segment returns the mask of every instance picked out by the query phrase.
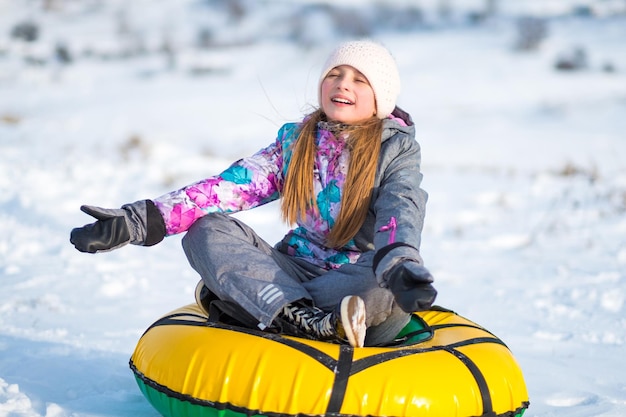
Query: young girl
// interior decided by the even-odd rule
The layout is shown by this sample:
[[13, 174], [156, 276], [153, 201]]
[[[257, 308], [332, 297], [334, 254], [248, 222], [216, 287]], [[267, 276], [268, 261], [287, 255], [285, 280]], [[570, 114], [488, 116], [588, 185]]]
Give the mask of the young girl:
[[[375, 42], [363, 40], [343, 43], [332, 52], [323, 68], [319, 83], [319, 109], [308, 115], [299, 123], [287, 123], [279, 130], [275, 142], [250, 157], [239, 160], [223, 172], [152, 200], [141, 200], [114, 210], [82, 205], [81, 210], [97, 219], [94, 223], [73, 230], [70, 239], [78, 251], [93, 253], [115, 249], [129, 243], [151, 247], [166, 236], [184, 232], [183, 247], [191, 265], [203, 278], [196, 293], [199, 303], [208, 310], [212, 302], [222, 306], [220, 311], [239, 311], [262, 329], [323, 340], [345, 342], [355, 347], [383, 344], [391, 341], [409, 321], [411, 312], [429, 308], [437, 295], [429, 272], [424, 268], [419, 249], [427, 194], [421, 189], [420, 148], [414, 137], [414, 127], [410, 116], [395, 105], [401, 84], [396, 63], [386, 48]], [[253, 208], [280, 198], [282, 216], [286, 222], [297, 226], [273, 247], [246, 225], [227, 214]]]

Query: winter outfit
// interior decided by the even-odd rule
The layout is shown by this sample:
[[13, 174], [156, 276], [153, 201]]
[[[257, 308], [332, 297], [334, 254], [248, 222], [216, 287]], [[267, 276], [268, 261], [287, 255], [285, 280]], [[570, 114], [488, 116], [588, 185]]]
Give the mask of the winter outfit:
[[[354, 322], [364, 321], [367, 331], [366, 346], [388, 342], [409, 322], [409, 312], [430, 307], [437, 293], [431, 285], [432, 278], [423, 265], [419, 250], [427, 194], [421, 189], [420, 150], [410, 116], [394, 105], [400, 87], [395, 64], [386, 49], [375, 43], [361, 41], [343, 44], [331, 55], [322, 72], [322, 77], [337, 65], [353, 65], [367, 77], [375, 93], [378, 117], [384, 119], [381, 148], [370, 207], [364, 223], [354, 238], [341, 248], [329, 248], [323, 245], [338, 214], [350, 156], [345, 141], [328, 122], [320, 122], [317, 129], [314, 186], [317, 205], [312, 205], [280, 242], [273, 246], [264, 241], [248, 226], [227, 214], [250, 209], [275, 200], [280, 197], [299, 130], [298, 123], [285, 124], [279, 131], [275, 142], [251, 156], [237, 161], [220, 174], [195, 183], [152, 200], [143, 200], [114, 210], [84, 207], [84, 211], [98, 218], [98, 222], [73, 231], [71, 240], [80, 251], [97, 252], [130, 243], [148, 246], [157, 243], [165, 236], [186, 232], [183, 247], [191, 265], [201, 276], [205, 286], [220, 300], [234, 303], [257, 321], [260, 328], [274, 328], [281, 318], [300, 328], [315, 327], [312, 331], [318, 338], [325, 339], [327, 328], [337, 329], [354, 346], [362, 345], [351, 332]], [[101, 233], [107, 238], [92, 237]], [[367, 314], [362, 313], [361, 299]]]

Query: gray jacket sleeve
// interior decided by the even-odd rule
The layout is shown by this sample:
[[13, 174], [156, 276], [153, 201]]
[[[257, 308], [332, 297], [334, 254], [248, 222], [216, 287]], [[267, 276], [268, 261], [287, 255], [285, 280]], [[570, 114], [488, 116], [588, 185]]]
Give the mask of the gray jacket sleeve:
[[394, 266], [400, 262], [408, 260], [423, 264], [419, 250], [421, 239], [421, 234], [424, 222], [427, 194], [421, 187], [422, 175], [420, 171], [421, 155], [420, 146], [413, 136], [405, 132], [397, 132], [382, 144], [381, 155], [379, 166], [379, 183], [374, 192], [374, 204], [375, 218], [374, 241], [375, 254], [373, 267], [380, 285], [386, 288], [386, 273]]

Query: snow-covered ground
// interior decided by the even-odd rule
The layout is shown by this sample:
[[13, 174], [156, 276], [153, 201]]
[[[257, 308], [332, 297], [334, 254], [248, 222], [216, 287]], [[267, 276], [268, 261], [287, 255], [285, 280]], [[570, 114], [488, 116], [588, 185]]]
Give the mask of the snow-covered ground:
[[[64, 10], [43, 12], [40, 2], [0, 0], [0, 403], [0, 416], [157, 416], [138, 389], [126, 364], [140, 335], [159, 315], [192, 301], [197, 277], [187, 263], [177, 235], [152, 248], [130, 247], [106, 254], [80, 254], [68, 243], [69, 231], [92, 220], [78, 210], [82, 203], [111, 207], [161, 194], [217, 172], [236, 159], [269, 144], [281, 123], [295, 120], [315, 104], [319, 66], [337, 40], [330, 31], [301, 43], [287, 41], [279, 32], [255, 42], [238, 40], [233, 45], [202, 49], [189, 47], [189, 34], [178, 25], [190, 14], [200, 20], [199, 2], [140, 2], [124, 17], [102, 2], [66, 1]], [[424, 188], [430, 193], [422, 252], [439, 288], [439, 302], [493, 331], [509, 345], [524, 371], [531, 401], [527, 416], [626, 416], [626, 38], [626, 15], [594, 18], [556, 16], [549, 19], [547, 35], [536, 51], [516, 52], [516, 21], [509, 16], [476, 25], [453, 22], [404, 33], [382, 32], [376, 34], [396, 55], [404, 82], [399, 104], [413, 115], [423, 152]], [[238, 215], [254, 226], [270, 242], [278, 240], [287, 229], [278, 220], [276, 204]], [[19, 42], [9, 37], [11, 26], [30, 17], [42, 25], [39, 42]], [[578, 71], [555, 71], [556, 59], [578, 47], [586, 50], [587, 67]], [[52, 56], [57, 41], [63, 40], [75, 58], [68, 66]], [[551, 12], [557, 2], [527, 2], [534, 12]], [[138, 53], [133, 28], [143, 34], [143, 53]], [[251, 18], [245, 29], [252, 32], [262, 24]], [[172, 53], [154, 52], [164, 45], [165, 33]], [[126, 47], [135, 52], [125, 59], [121, 56]]]

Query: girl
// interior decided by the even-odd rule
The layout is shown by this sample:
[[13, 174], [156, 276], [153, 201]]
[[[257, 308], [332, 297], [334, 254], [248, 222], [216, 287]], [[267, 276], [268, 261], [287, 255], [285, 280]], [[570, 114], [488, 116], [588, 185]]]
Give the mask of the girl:
[[[81, 210], [97, 219], [94, 223], [73, 230], [70, 239], [78, 251], [93, 253], [115, 249], [128, 243], [149, 246], [159, 243], [165, 236], [185, 232], [183, 247], [191, 265], [202, 278], [196, 293], [199, 304], [212, 312], [230, 313], [262, 329], [330, 341], [346, 342], [355, 347], [383, 344], [392, 341], [408, 322], [411, 312], [429, 308], [437, 295], [429, 272], [424, 268], [419, 249], [427, 194], [421, 189], [420, 148], [414, 137], [414, 127], [410, 116], [396, 106], [400, 80], [396, 64], [388, 50], [378, 43], [364, 40], [343, 43], [332, 52], [323, 68], [319, 83], [319, 108], [298, 123], [286, 123], [278, 132], [275, 142], [250, 157], [239, 160], [223, 172], [152, 200], [141, 200], [114, 210], [82, 205]], [[282, 219], [297, 226], [273, 247], [246, 225], [227, 214], [253, 208], [280, 198]]]

